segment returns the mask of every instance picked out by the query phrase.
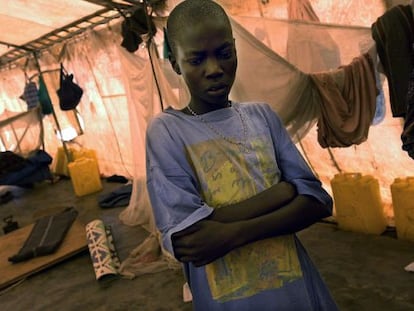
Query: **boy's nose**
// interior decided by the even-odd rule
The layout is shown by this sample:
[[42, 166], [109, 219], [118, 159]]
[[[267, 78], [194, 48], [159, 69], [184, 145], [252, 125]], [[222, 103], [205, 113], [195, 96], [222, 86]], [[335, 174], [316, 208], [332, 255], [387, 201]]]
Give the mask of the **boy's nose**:
[[210, 77], [211, 76], [221, 75], [223, 72], [223, 70], [221, 66], [219, 61], [215, 58], [208, 58], [206, 62], [206, 68], [205, 66], [206, 76]]

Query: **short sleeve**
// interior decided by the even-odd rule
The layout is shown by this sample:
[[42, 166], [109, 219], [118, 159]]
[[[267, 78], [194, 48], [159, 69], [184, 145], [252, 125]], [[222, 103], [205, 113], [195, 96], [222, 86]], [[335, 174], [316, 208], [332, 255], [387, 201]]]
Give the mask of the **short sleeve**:
[[180, 231], [205, 218], [213, 212], [213, 209], [207, 205], [202, 201], [198, 191], [195, 177], [187, 160], [185, 154], [185, 147], [183, 143], [173, 139], [174, 135], [169, 132], [162, 119], [154, 119], [148, 128], [146, 136], [146, 162], [147, 188], [156, 224], [161, 233], [163, 241], [164, 248], [174, 255], [171, 237], [173, 233]]
[[282, 179], [295, 185], [298, 193], [302, 195], [308, 195], [313, 197], [328, 207], [332, 210], [333, 204], [332, 198], [323, 187], [321, 182], [313, 173], [301, 154], [293, 142], [283, 124], [277, 114], [265, 103], [264, 108], [266, 110], [265, 115], [270, 128], [278, 165], [282, 175]]

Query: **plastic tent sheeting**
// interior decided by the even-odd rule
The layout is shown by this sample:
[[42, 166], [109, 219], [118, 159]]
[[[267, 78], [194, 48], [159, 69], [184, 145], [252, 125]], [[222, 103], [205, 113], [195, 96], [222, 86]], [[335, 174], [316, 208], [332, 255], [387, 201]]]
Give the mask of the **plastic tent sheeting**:
[[[298, 140], [298, 145], [317, 175], [321, 178], [326, 188], [330, 191], [330, 181], [337, 172], [358, 172], [371, 175], [379, 180], [385, 213], [392, 224], [393, 215], [390, 188], [394, 178], [414, 174], [412, 160], [401, 149], [401, 120], [391, 118], [388, 99], [385, 104], [386, 114], [379, 124], [371, 127], [368, 139], [360, 144], [344, 148], [336, 148], [324, 149], [317, 145], [315, 122], [317, 110], [305, 106], [312, 104], [312, 100], [308, 95], [314, 94], [307, 73], [331, 71], [342, 65], [347, 65], [355, 58], [369, 51], [375, 51], [370, 29], [366, 26], [348, 26], [283, 20], [271, 18], [234, 16], [234, 34], [238, 51], [239, 63], [238, 74], [232, 94], [232, 99], [255, 100], [263, 100], [271, 104], [274, 109], [279, 112], [287, 125], [294, 139]], [[293, 50], [304, 44], [303, 39], [311, 47], [301, 59], [294, 56]], [[183, 83], [172, 78], [170, 85], [175, 85], [178, 94], [186, 94]], [[131, 206], [122, 214], [131, 220], [132, 211], [144, 210], [143, 206]], [[382, 86], [386, 100], [388, 95], [385, 77], [381, 76]], [[178, 108], [186, 104], [186, 96], [178, 100]], [[372, 16], [365, 23], [375, 22], [376, 16]], [[304, 96], [299, 96], [305, 88], [310, 88]], [[165, 74], [171, 77], [167, 66]], [[294, 124], [294, 128], [289, 128], [290, 124]], [[252, 76], [256, 77], [253, 81]]]
[[91, 14], [103, 8], [92, 3], [79, 0], [64, 0], [54, 1], [42, 0], [30, 1], [16, 0], [14, 1], [3, 1], [0, 10], [0, 27], [3, 30], [0, 35], [0, 41], [11, 43], [17, 45], [22, 45], [30, 41], [56, 29], [64, 26], [87, 15]]
[[[233, 11], [235, 20], [261, 43], [277, 54], [260, 51], [259, 56], [254, 52], [256, 43], [250, 40], [250, 44], [238, 48], [238, 55], [246, 59], [240, 61], [238, 74], [242, 76], [250, 76], [260, 77], [258, 84], [252, 83], [251, 79], [242, 84], [240, 98], [262, 99], [270, 103], [283, 116], [293, 115], [293, 120], [284, 119], [294, 136], [303, 136], [297, 144], [314, 171], [324, 183], [325, 188], [331, 191], [330, 181], [335, 174], [341, 172], [358, 172], [371, 175], [379, 181], [382, 201], [389, 223], [393, 224], [393, 214], [390, 186], [396, 177], [412, 176], [414, 172], [413, 161], [401, 148], [401, 136], [403, 119], [391, 117], [386, 78], [380, 73], [381, 84], [385, 97], [385, 117], [378, 125], [370, 126], [368, 138], [365, 142], [345, 148], [322, 148], [317, 142], [317, 128], [313, 118], [316, 107], [309, 107], [305, 110], [288, 111], [299, 105], [308, 105], [313, 102], [308, 98], [298, 98], [292, 85], [306, 84], [306, 72], [325, 72], [335, 70], [338, 66], [348, 64], [355, 58], [375, 46], [371, 36], [371, 24], [388, 9], [383, 1], [277, 1], [277, 5], [256, 9], [257, 17], [248, 17], [239, 2], [222, 0], [223, 4], [229, 3], [227, 9]], [[413, 1], [397, 1], [390, 6], [398, 4], [410, 5]], [[309, 21], [312, 12], [319, 21]], [[300, 70], [289, 69], [290, 64]], [[256, 4], [248, 1], [251, 9]], [[290, 89], [293, 94], [286, 94]], [[285, 78], [288, 73], [291, 79]], [[234, 85], [237, 91], [238, 82]], [[271, 56], [263, 57], [266, 53]]]
[[[0, 36], [0, 42], [8, 43], [18, 46], [23, 45], [48, 33], [54, 30], [62, 27], [97, 11], [104, 7], [95, 4], [80, 0], [59, 0], [55, 1], [41, 0], [32, 1], [16, 0], [14, 1], [2, 1], [0, 8], [0, 29], [2, 29]], [[10, 48], [6, 45], [0, 45], [0, 56]]]
[[[334, 48], [337, 61], [322, 70], [330, 70], [339, 64], [344, 65], [374, 45], [370, 35], [370, 24], [386, 10], [382, 1], [324, 1], [310, 1], [322, 24], [282, 20], [288, 16], [288, 4], [300, 4], [302, 1], [271, 1], [267, 4], [248, 0], [242, 1], [221, 1], [234, 18], [235, 34], [239, 58], [238, 76], [232, 96], [237, 99], [260, 99], [268, 101], [279, 113], [286, 116], [286, 123], [294, 125], [291, 130], [300, 148], [328, 190], [330, 190], [329, 180], [340, 170], [371, 174], [380, 181], [385, 208], [392, 219], [391, 199], [388, 189], [394, 177], [414, 175], [412, 161], [401, 149], [401, 120], [391, 118], [388, 101], [385, 119], [379, 124], [371, 127], [368, 140], [362, 144], [343, 148], [324, 149], [318, 146], [315, 134], [315, 111], [306, 106], [307, 102], [294, 100], [296, 92], [294, 86], [305, 85], [309, 79], [307, 72], [317, 70], [289, 57], [287, 48], [295, 45], [295, 38], [315, 38], [311, 45], [316, 44], [324, 51]], [[152, 266], [144, 266], [140, 259], [146, 248], [157, 247], [157, 236], [145, 187], [145, 130], [150, 118], [168, 104], [179, 108], [186, 104], [186, 91], [183, 83], [172, 71], [167, 61], [162, 58], [162, 31], [157, 32], [154, 45], [148, 51], [144, 46], [134, 53], [129, 53], [121, 47], [120, 24], [114, 21], [109, 24], [57, 45], [41, 55], [39, 60], [42, 70], [47, 71], [45, 78], [52, 101], [63, 125], [71, 123], [69, 116], [59, 110], [55, 93], [58, 86], [58, 74], [55, 70], [62, 60], [69, 72], [73, 71], [76, 81], [86, 90], [78, 109], [85, 125], [85, 133], [76, 139], [76, 143], [96, 150], [102, 175], [122, 174], [134, 179], [133, 190], [130, 205], [119, 215], [123, 222], [130, 225], [143, 225], [151, 234], [149, 243], [140, 245], [125, 265], [125, 272], [133, 275], [150, 271]], [[36, 72], [33, 60], [29, 59], [26, 67], [2, 68], [0, 88], [0, 110], [25, 111], [25, 104], [19, 98], [24, 87], [24, 70], [30, 75]], [[46, 150], [53, 153], [59, 145], [53, 121], [47, 115], [44, 120]], [[154, 269], [173, 266], [172, 259], [165, 255]], [[309, 55], [309, 64], [313, 66], [322, 56]], [[161, 30], [165, 19], [159, 18], [156, 23]], [[296, 118], [290, 118], [292, 105], [296, 110]], [[308, 118], [299, 113], [302, 108], [306, 110]], [[170, 7], [181, 1], [170, 1]], [[387, 97], [386, 82], [382, 86]], [[340, 17], [347, 17], [342, 26]], [[257, 78], [252, 82], [252, 73]], [[296, 35], [291, 36], [293, 30]]]
[[[0, 34], [0, 66], [7, 64], [13, 63], [31, 54], [38, 54], [45, 50], [65, 41], [84, 32], [89, 29], [106, 24], [113, 19], [123, 16], [129, 15], [139, 1], [135, 0], [62, 0], [51, 1], [39, 0], [34, 1], [16, 0], [3, 0], [0, 9], [0, 28], [5, 31]], [[162, 7], [157, 7], [156, 12], [161, 11]]]
[[41, 121], [41, 115], [39, 107], [28, 111], [19, 113], [4, 111], [0, 116], [0, 151], [11, 151], [23, 157], [28, 157], [32, 151], [41, 148], [43, 137], [43, 129]]

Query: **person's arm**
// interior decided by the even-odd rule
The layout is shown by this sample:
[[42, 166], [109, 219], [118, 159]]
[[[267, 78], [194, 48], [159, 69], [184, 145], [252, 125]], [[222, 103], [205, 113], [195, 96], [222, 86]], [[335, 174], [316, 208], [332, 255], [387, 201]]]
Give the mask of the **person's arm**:
[[[218, 208], [208, 217], [187, 228], [172, 235], [175, 257], [182, 262], [191, 261], [196, 265], [200, 265], [205, 264], [223, 255], [237, 246], [241, 239], [236, 239], [232, 237], [240, 230], [240, 225], [245, 221], [273, 212], [282, 207], [295, 198], [297, 194], [293, 185], [283, 181], [250, 198], [234, 204]], [[225, 226], [220, 225], [225, 222]], [[199, 255], [202, 259], [197, 259]], [[204, 253], [208, 253], [207, 257]], [[209, 241], [209, 243], [203, 241]]]
[[270, 108], [263, 114], [269, 117], [268, 123], [272, 136], [278, 165], [282, 173], [282, 177], [286, 182], [282, 184], [289, 187], [293, 185], [297, 193], [294, 198], [287, 199], [285, 203], [280, 205], [271, 203], [279, 199], [276, 193], [271, 191], [277, 189], [276, 185], [261, 193], [237, 205], [237, 207], [249, 207], [253, 210], [258, 209], [258, 214], [254, 215], [251, 211], [250, 217], [242, 218], [248, 215], [244, 211], [239, 215], [238, 209], [229, 207], [220, 211], [220, 209], [214, 211], [210, 216], [186, 229], [175, 233], [172, 237], [176, 257], [182, 261], [191, 261], [196, 265], [202, 265], [224, 255], [234, 248], [262, 239], [300, 231], [324, 217], [331, 215], [332, 207], [332, 199], [322, 187], [320, 181], [316, 178], [291, 140], [277, 115], [272, 115]]
[[240, 202], [215, 209], [209, 218], [211, 220], [225, 223], [251, 219], [268, 213], [278, 209], [286, 204], [295, 198], [297, 194], [295, 188], [292, 184], [282, 181], [281, 181], [260, 193], [250, 198]]
[[211, 262], [236, 248], [258, 240], [296, 232], [305, 228], [322, 218], [329, 216], [330, 212], [329, 208], [314, 198], [309, 196], [298, 195], [296, 198], [284, 206], [266, 214], [254, 218], [231, 222], [224, 223], [213, 220], [213, 217], [202, 220], [186, 229], [176, 233], [172, 236], [175, 255], [178, 260], [184, 262], [191, 262], [196, 266], [201, 266]]

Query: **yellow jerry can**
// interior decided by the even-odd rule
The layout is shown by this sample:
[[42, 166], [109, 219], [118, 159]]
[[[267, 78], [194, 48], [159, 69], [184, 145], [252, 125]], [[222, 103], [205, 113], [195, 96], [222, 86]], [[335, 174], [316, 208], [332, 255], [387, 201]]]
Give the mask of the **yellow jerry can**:
[[340, 229], [356, 232], [371, 234], [381, 234], [386, 230], [387, 223], [383, 208], [378, 180], [369, 175], [363, 175], [360, 173], [341, 173], [335, 175], [331, 182], [337, 222]]
[[396, 230], [398, 239], [414, 241], [414, 177], [406, 177], [404, 178], [396, 178], [390, 187], [391, 191], [395, 222]]
[[102, 185], [99, 172], [98, 165], [95, 159], [89, 158], [80, 158], [68, 164], [69, 173], [76, 196], [82, 196], [97, 192], [102, 190]]

